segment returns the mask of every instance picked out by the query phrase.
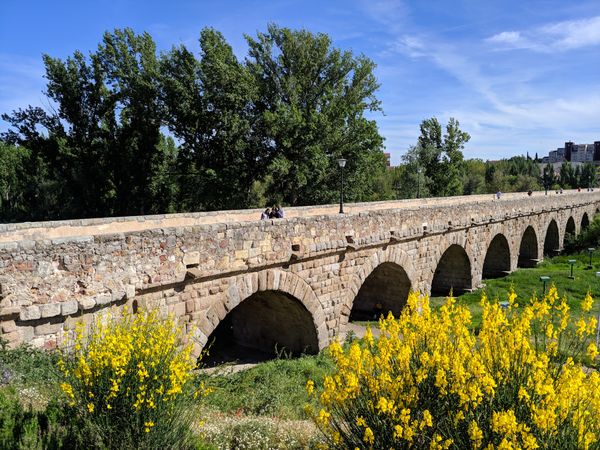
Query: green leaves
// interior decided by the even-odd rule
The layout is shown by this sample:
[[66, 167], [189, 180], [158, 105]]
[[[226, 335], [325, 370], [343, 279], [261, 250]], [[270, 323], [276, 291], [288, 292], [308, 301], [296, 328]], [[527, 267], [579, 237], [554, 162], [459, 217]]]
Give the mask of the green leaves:
[[36, 186], [9, 195], [21, 204], [3, 211], [3, 220], [22, 220], [141, 214], [188, 210], [245, 208], [275, 202], [293, 205], [336, 201], [340, 191], [337, 158], [347, 158], [348, 200], [378, 199], [387, 194], [378, 192], [385, 169], [381, 138], [374, 121], [364, 118], [365, 111], [378, 111], [381, 105], [375, 95], [378, 85], [373, 74], [374, 64], [368, 58], [333, 48], [329, 36], [269, 25], [267, 33], [258, 33], [256, 38], [246, 37], [249, 48], [246, 60], [239, 60], [221, 33], [208, 27], [200, 32], [199, 57], [183, 45], [159, 55], [151, 35], [122, 28], [105, 33], [96, 51], [86, 55], [78, 51], [64, 60], [43, 56], [48, 81], [46, 95], [54, 108], [50, 111], [30, 107], [2, 117], [13, 126], [1, 139], [30, 152], [18, 161], [0, 157], [7, 179], [27, 165], [25, 186]]

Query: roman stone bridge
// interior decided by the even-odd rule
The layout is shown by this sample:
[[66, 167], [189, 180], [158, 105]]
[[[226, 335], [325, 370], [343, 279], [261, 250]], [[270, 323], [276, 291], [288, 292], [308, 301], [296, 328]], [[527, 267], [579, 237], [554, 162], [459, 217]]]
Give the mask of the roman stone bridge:
[[95, 317], [128, 304], [135, 308], [156, 308], [179, 317], [196, 343], [196, 354], [215, 337], [214, 350], [226, 360], [228, 350], [242, 346], [249, 352], [272, 353], [276, 347], [294, 353], [316, 353], [338, 335], [343, 335], [349, 320], [370, 318], [389, 310], [397, 314], [403, 307], [410, 289], [445, 295], [452, 289], [457, 293], [478, 287], [483, 279], [505, 275], [519, 267], [532, 267], [547, 254], [560, 252], [567, 234], [578, 234], [600, 209], [600, 192], [567, 192], [563, 194], [536, 192], [531, 196], [522, 193], [504, 194], [499, 201], [491, 195], [354, 204], [346, 205], [347, 214], [338, 214], [336, 205], [288, 208], [285, 219], [259, 221], [260, 210], [231, 211], [0, 225], [0, 325], [3, 338], [13, 346], [26, 342], [38, 347], [55, 348], [79, 320], [89, 324]]

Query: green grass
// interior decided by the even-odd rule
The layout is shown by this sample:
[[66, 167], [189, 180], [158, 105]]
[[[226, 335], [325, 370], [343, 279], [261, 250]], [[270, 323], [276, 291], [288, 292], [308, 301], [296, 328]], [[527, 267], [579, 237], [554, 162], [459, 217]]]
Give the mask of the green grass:
[[316, 386], [322, 386], [324, 376], [333, 371], [334, 364], [325, 352], [315, 356], [305, 356], [295, 359], [279, 359], [266, 362], [249, 369], [229, 375], [204, 375], [200, 377], [215, 390], [204, 400], [205, 406], [226, 413], [233, 413], [242, 415], [264, 415], [277, 417], [281, 419], [305, 419], [304, 406], [309, 400], [305, 388], [307, 380], [312, 379]]
[[[600, 256], [595, 254], [592, 269], [587, 269], [589, 254], [585, 253], [558, 256], [553, 258], [546, 259], [535, 268], [525, 269], [519, 269], [503, 278], [483, 280], [485, 287], [457, 297], [457, 303], [468, 306], [473, 316], [473, 326], [478, 327], [481, 322], [481, 308], [479, 304], [483, 291], [491, 301], [497, 300], [501, 301], [506, 300], [511, 286], [517, 294], [517, 301], [521, 306], [534, 295], [541, 296], [543, 288], [540, 276], [551, 276], [548, 286], [552, 283], [556, 285], [560, 296], [566, 296], [573, 316], [579, 316], [581, 312], [580, 304], [589, 289], [597, 300], [592, 311], [597, 314], [600, 304], [600, 278], [596, 278], [596, 271], [600, 271]], [[445, 301], [445, 297], [431, 297], [431, 306], [438, 307]], [[575, 280], [569, 279], [570, 271], [569, 259], [578, 260], [574, 267]]]

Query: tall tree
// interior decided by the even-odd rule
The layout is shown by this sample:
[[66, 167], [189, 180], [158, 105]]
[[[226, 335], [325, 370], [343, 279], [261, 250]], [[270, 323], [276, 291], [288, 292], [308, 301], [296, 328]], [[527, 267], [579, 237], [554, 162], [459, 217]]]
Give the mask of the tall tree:
[[57, 110], [49, 112], [32, 107], [3, 116], [13, 127], [4, 137], [5, 141], [23, 146], [31, 151], [35, 170], [50, 181], [36, 196], [40, 198], [40, 204], [32, 214], [32, 219], [82, 217], [160, 212], [169, 210], [170, 199], [164, 197], [165, 190], [156, 191], [156, 178], [165, 170], [165, 161], [173, 157], [160, 142], [161, 113], [158, 98], [158, 68], [154, 43], [148, 34], [137, 35], [128, 29], [106, 33], [98, 51], [87, 58], [79, 51], [64, 61], [45, 55], [44, 60], [48, 82], [46, 94]]
[[445, 129], [445, 133], [442, 133], [442, 127], [437, 118], [433, 117], [422, 122], [420, 126], [420, 134], [417, 145], [414, 149], [419, 166], [423, 168], [425, 175], [431, 182], [430, 190], [433, 195], [439, 196], [460, 195], [463, 191], [464, 157], [462, 151], [465, 145], [470, 139], [470, 135], [460, 129], [459, 122], [451, 117]]
[[255, 116], [253, 106], [257, 90], [248, 70], [237, 59], [221, 33], [208, 28], [201, 31], [200, 39], [201, 56], [198, 60], [184, 45], [173, 49], [161, 60], [163, 88], [163, 100], [166, 106], [166, 122], [173, 133], [181, 142], [181, 158], [178, 172], [181, 177], [182, 191], [182, 203], [186, 209], [216, 209], [245, 207], [250, 201], [253, 182], [263, 177], [268, 160], [265, 139], [254, 131]]
[[374, 63], [364, 56], [353, 56], [351, 52], [333, 48], [328, 35], [311, 33], [305, 30], [295, 31], [270, 24], [266, 33], [258, 33], [256, 38], [246, 37], [250, 48], [247, 66], [258, 88], [258, 96], [255, 106], [258, 119], [256, 133], [264, 138], [272, 161], [267, 171], [271, 178], [270, 189], [272, 200], [294, 205], [335, 201], [339, 188], [339, 169], [336, 161], [340, 158], [348, 159], [345, 171], [348, 180], [346, 193], [349, 198], [354, 200], [376, 198], [374, 176], [385, 170], [385, 160], [382, 150], [383, 138], [379, 135], [375, 121], [365, 118], [365, 111], [380, 111], [380, 103], [374, 95], [379, 86], [373, 73]]

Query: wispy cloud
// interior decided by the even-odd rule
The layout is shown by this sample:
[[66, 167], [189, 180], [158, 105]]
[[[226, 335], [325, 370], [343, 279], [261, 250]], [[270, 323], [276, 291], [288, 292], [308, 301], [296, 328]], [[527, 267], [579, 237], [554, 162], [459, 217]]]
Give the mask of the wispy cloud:
[[46, 97], [42, 94], [44, 83], [44, 70], [41, 58], [31, 58], [9, 54], [0, 53], [0, 114], [7, 113], [19, 108], [23, 108], [30, 104], [36, 106], [41, 106]]
[[595, 46], [600, 44], [600, 16], [576, 20], [571, 20], [551, 23], [536, 27], [530, 30], [514, 31], [504, 31], [494, 35], [486, 39], [487, 43], [497, 44], [506, 49], [521, 49], [525, 48], [542, 52], [548, 52], [563, 51], [590, 46]]

